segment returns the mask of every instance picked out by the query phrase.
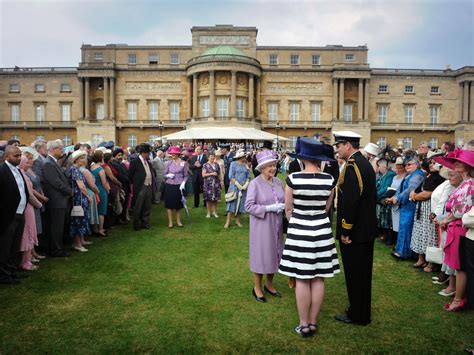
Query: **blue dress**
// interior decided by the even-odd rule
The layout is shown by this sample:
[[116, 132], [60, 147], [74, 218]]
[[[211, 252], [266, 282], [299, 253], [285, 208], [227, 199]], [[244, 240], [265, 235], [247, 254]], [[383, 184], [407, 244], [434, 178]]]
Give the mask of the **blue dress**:
[[97, 206], [98, 210], [98, 214], [104, 216], [107, 214], [107, 202], [108, 204], [107, 198], [108, 196], [106, 191], [102, 184], [102, 182], [99, 173], [104, 170], [101, 166], [91, 171], [95, 179], [95, 183], [99, 191], [99, 195], [100, 201]]
[[70, 236], [74, 237], [78, 236], [83, 237], [87, 236], [91, 234], [89, 220], [89, 216], [88, 212], [89, 202], [88, 198], [84, 195], [80, 189], [77, 184], [77, 180], [81, 180], [85, 184], [86, 182], [84, 176], [80, 170], [72, 165], [69, 171], [69, 175], [71, 180], [71, 184], [73, 188], [73, 206], [82, 206], [85, 213], [83, 217], [71, 217], [70, 226]]
[[[241, 164], [236, 162], [232, 162], [230, 166], [229, 173], [229, 181], [235, 179], [240, 185], [244, 185], [246, 181], [250, 179], [250, 171], [245, 163]], [[245, 208], [246, 196], [247, 190], [242, 191], [242, 196], [240, 200], [239, 210], [237, 212], [243, 213], [247, 210]], [[229, 212], [236, 213], [237, 202], [238, 199], [233, 200], [235, 201], [227, 202], [226, 207], [226, 211]], [[237, 187], [237, 186], [231, 183], [228, 192], [235, 192], [238, 194], [240, 190]]]
[[400, 222], [397, 243], [394, 251], [399, 254], [403, 258], [407, 258], [411, 257], [412, 253], [410, 246], [416, 207], [415, 203], [409, 200], [410, 193], [416, 189], [425, 179], [425, 175], [419, 168], [411, 174], [405, 177], [402, 181], [396, 193], [396, 196], [400, 206]]

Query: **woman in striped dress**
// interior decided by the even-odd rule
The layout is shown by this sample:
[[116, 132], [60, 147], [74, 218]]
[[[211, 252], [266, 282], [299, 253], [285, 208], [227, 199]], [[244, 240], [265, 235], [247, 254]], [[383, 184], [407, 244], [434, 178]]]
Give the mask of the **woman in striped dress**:
[[336, 248], [329, 219], [327, 213], [331, 206], [334, 194], [333, 188], [334, 180], [332, 176], [321, 171], [320, 162], [333, 160], [324, 155], [323, 144], [309, 138], [301, 138], [301, 149], [297, 157], [304, 165], [304, 170], [290, 175], [286, 178], [285, 203], [285, 210], [289, 222], [286, 241], [280, 265], [279, 272], [287, 276], [296, 278], [296, 299], [300, 323], [294, 330], [304, 337], [314, 335], [317, 327], [317, 319], [324, 297], [324, 278], [332, 277], [340, 271]]

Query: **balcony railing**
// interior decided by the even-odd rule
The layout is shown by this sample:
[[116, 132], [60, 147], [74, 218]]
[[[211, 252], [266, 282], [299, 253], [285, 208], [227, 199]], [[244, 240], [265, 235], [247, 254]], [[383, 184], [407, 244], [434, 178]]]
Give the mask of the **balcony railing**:
[[164, 121], [156, 120], [121, 120], [123, 121], [118, 120], [116, 123], [116, 128], [133, 128], [131, 127], [140, 128], [155, 128], [160, 129], [160, 121], [164, 128], [170, 128], [172, 127], [177, 128], [181, 128], [185, 127], [185, 120], [168, 120]]
[[275, 128], [278, 122], [280, 129], [291, 128], [319, 128], [330, 129], [332, 125], [332, 121], [325, 121], [295, 120], [281, 120], [277, 121], [264, 121], [262, 124], [262, 128]]
[[47, 128], [51, 129], [56, 128], [75, 128], [76, 124], [75, 119], [70, 121], [0, 121], [0, 128], [19, 128], [24, 129]]
[[456, 124], [454, 123], [401, 123], [379, 122], [372, 122], [370, 127], [374, 130], [385, 130], [406, 131], [410, 130], [425, 131], [454, 131]]
[[73, 73], [77, 72], [77, 68], [73, 67], [16, 67], [12, 68], [0, 68], [0, 73], [5, 73], [9, 74], [14, 73], [40, 73], [61, 72], [61, 73], [68, 72]]

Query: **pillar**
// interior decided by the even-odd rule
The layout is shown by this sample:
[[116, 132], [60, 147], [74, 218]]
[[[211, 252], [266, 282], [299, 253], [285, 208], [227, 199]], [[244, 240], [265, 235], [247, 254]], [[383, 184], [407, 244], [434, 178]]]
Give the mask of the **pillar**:
[[231, 90], [230, 109], [230, 117], [237, 117], [236, 110], [236, 84], [237, 86], [236, 77], [236, 71], [231, 71]]
[[339, 117], [338, 115], [339, 120], [343, 120], [344, 116], [344, 79], [342, 78], [338, 80], [340, 81], [339, 89]]
[[333, 84], [332, 111], [333, 120], [337, 120], [338, 116], [338, 79], [334, 79], [332, 80]]
[[109, 106], [109, 82], [107, 77], [105, 77], [103, 78], [104, 82], [104, 118], [107, 119], [109, 118], [109, 110], [108, 112]]
[[115, 118], [115, 78], [111, 77], [110, 80], [110, 117], [113, 121]]
[[469, 114], [469, 121], [474, 122], [474, 91], [473, 93], [474, 87], [474, 83], [472, 80], [470, 83], [470, 93]]
[[85, 78], [85, 117], [86, 119], [90, 119], [90, 80], [89, 78]]
[[209, 73], [210, 96], [209, 101], [210, 101], [209, 105], [210, 111], [210, 119], [214, 121], [215, 115], [215, 73], [212, 69]]
[[79, 119], [83, 119], [84, 117], [84, 82], [83, 78], [79, 78]]
[[357, 117], [358, 121], [362, 121], [363, 119], [363, 108], [365, 101], [364, 103], [363, 94], [363, 79], [359, 79], [358, 88], [358, 113]]
[[188, 118], [192, 118], [193, 117], [192, 108], [192, 78], [191, 76], [187, 78], [188, 89], [187, 92], [188, 114]]
[[261, 88], [261, 80], [258, 76], [256, 79], [257, 80], [256, 91], [256, 109], [255, 116], [258, 118], [262, 117], [261, 116], [261, 106], [260, 108], [261, 102], [261, 94], [260, 96]]
[[249, 101], [248, 99], [249, 105], [249, 118], [254, 118], [254, 78], [253, 74], [249, 74]]
[[468, 120], [469, 122], [469, 82], [465, 80], [464, 85], [463, 104], [463, 121], [467, 122]]
[[461, 81], [459, 84], [459, 89], [458, 96], [459, 94], [458, 109], [459, 113], [458, 120], [459, 122], [463, 121], [463, 99], [464, 85]]
[[193, 83], [192, 87], [193, 87], [192, 107], [193, 112], [192, 115], [193, 118], [197, 118], [198, 116], [198, 74], [196, 73], [194, 74], [193, 75]]
[[365, 79], [365, 83], [364, 102], [364, 120], [367, 121], [369, 117], [369, 79]]

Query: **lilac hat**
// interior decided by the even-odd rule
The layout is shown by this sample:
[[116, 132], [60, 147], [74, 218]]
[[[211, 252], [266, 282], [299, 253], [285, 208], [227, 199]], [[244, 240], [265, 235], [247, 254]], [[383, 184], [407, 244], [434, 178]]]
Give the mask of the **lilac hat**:
[[171, 147], [167, 150], [168, 155], [169, 154], [174, 154], [181, 155], [181, 153], [182, 153], [180, 148], [176, 146], [173, 146]]
[[258, 165], [255, 168], [255, 170], [260, 171], [261, 168], [265, 165], [269, 163], [277, 162], [278, 158], [275, 152], [267, 150], [268, 151], [263, 151], [258, 153], [256, 156], [257, 161]]

